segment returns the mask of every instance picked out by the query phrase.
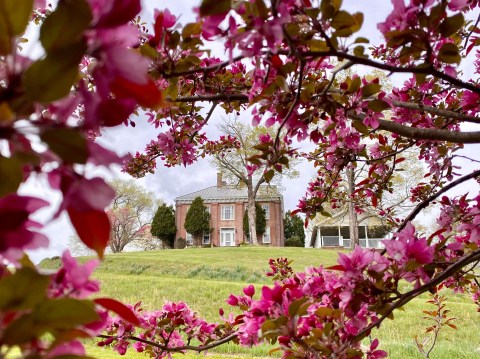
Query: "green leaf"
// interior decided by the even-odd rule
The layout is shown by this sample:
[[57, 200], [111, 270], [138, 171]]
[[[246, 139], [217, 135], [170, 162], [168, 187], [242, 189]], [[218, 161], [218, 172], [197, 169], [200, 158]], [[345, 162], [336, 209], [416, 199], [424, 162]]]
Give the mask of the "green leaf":
[[275, 171], [272, 169], [269, 170], [264, 173], [265, 182], [266, 181], [268, 183], [272, 180], [275, 174]]
[[369, 43], [369, 39], [364, 37], [359, 37], [355, 39], [354, 43]]
[[465, 23], [464, 16], [460, 13], [457, 14], [453, 16], [449, 17], [448, 17], [443, 21], [439, 27], [439, 31], [442, 36], [444, 37], [448, 37], [452, 35], [462, 28]]
[[31, 308], [43, 299], [46, 291], [50, 282], [50, 278], [45, 275], [41, 275], [32, 268], [21, 268], [12, 275], [0, 280], [0, 293], [3, 293], [0, 297], [0, 308], [2, 311], [26, 309]]
[[454, 44], [450, 43], [445, 43], [441, 48], [438, 55], [438, 60], [442, 62], [450, 64], [453, 63], [460, 63], [461, 59], [461, 56], [459, 55], [459, 51], [458, 47]]
[[329, 51], [330, 49], [324, 40], [319, 40], [313, 39], [308, 41], [308, 46], [309, 46], [311, 51]]
[[337, 30], [347, 28], [349, 28], [354, 24], [355, 20], [353, 16], [349, 13], [347, 11], [341, 10], [334, 16], [331, 22], [331, 26], [335, 29]]
[[23, 33], [27, 27], [33, 8], [33, 0], [0, 0], [0, 55], [8, 55], [12, 50], [12, 38]]
[[207, 16], [223, 14], [227, 13], [231, 8], [232, 4], [231, 5], [231, 0], [203, 0], [200, 6], [199, 11], [200, 16]]
[[62, 298], [56, 299], [47, 300], [39, 304], [33, 314], [35, 322], [51, 330], [56, 330], [69, 329], [98, 320], [98, 315], [95, 310], [93, 302], [86, 300], [78, 300], [71, 298]]
[[334, 309], [327, 307], [319, 307], [315, 312], [316, 315], [320, 317], [323, 317], [332, 316], [334, 312]]
[[358, 57], [366, 57], [365, 52], [364, 54], [365, 49], [364, 46], [356, 46], [354, 49], [354, 55]]
[[74, 44], [79, 42], [83, 33], [88, 27], [92, 20], [92, 15], [88, 3], [84, 0], [71, 0], [69, 1], [60, 1], [55, 11], [48, 16], [44, 22], [40, 30], [40, 40], [47, 53], [60, 48]]
[[350, 93], [354, 93], [357, 92], [361, 85], [361, 81], [360, 77], [356, 76], [358, 77], [353, 78], [353, 79], [349, 85], [348, 90]]
[[382, 100], [378, 99], [374, 99], [368, 103], [368, 108], [376, 112], [381, 112], [390, 108], [390, 105], [386, 102]]
[[3, 344], [10, 345], [10, 346], [22, 344], [30, 342], [36, 338], [44, 332], [40, 329], [36, 328], [32, 314], [28, 314], [22, 316], [10, 323], [2, 334], [4, 339]]
[[363, 14], [359, 13], [351, 14], [347, 12], [342, 10], [337, 13], [332, 20], [331, 25], [336, 31], [333, 36], [340, 37], [347, 37], [356, 32], [360, 29], [363, 23]]
[[86, 44], [83, 41], [58, 50], [48, 53], [46, 58], [36, 61], [26, 70], [23, 81], [24, 86], [27, 97], [33, 101], [46, 102], [54, 101], [66, 96], [70, 91], [78, 76], [78, 66], [86, 50]]
[[185, 26], [182, 31], [182, 38], [184, 39], [193, 37], [191, 36], [193, 35], [200, 35], [202, 30], [201, 23], [190, 23], [186, 25]]
[[341, 6], [342, 2], [342, 0], [322, 0], [320, 8], [322, 13], [322, 19], [329, 19], [333, 17], [339, 10]]
[[78, 163], [85, 164], [88, 157], [87, 144], [86, 140], [81, 133], [73, 129], [49, 129], [42, 133], [40, 136], [43, 141], [48, 144], [49, 148], [59, 156], [64, 162], [71, 163]]
[[291, 303], [288, 309], [288, 312], [291, 318], [297, 315], [299, 315], [300, 316], [306, 314], [308, 306], [309, 305], [305, 306], [305, 304], [308, 300], [308, 298], [303, 298], [296, 300]]
[[381, 85], [376, 83], [372, 83], [365, 85], [362, 89], [362, 97], [367, 98], [365, 97], [369, 97], [377, 93], [381, 90]]
[[21, 162], [15, 157], [11, 158], [4, 157], [0, 156], [0, 198], [10, 193], [16, 192], [23, 179], [23, 175], [22, 166]]

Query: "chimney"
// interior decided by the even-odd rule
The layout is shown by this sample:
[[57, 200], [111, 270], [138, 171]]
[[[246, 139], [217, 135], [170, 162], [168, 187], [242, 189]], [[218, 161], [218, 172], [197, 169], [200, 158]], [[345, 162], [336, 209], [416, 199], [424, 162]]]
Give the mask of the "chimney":
[[222, 188], [224, 184], [224, 183], [222, 179], [222, 174], [221, 172], [217, 172], [217, 188]]

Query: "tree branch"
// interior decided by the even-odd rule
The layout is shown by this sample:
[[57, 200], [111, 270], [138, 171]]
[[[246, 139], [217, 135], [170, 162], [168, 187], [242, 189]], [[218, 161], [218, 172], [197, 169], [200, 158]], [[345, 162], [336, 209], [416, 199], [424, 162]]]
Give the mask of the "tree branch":
[[422, 294], [441, 283], [446, 279], [453, 275], [465, 266], [480, 259], [480, 249], [477, 250], [463, 257], [463, 258], [452, 264], [448, 267], [436, 277], [429, 282], [419, 287], [401, 295], [401, 297], [389, 308], [386, 311], [380, 319], [376, 322], [371, 324], [361, 331], [354, 337], [353, 341], [361, 340], [375, 327], [380, 327], [380, 324], [396, 309], [403, 306], [416, 297]]
[[[445, 73], [435, 69], [431, 66], [425, 67], [400, 67], [387, 64], [362, 57], [358, 57], [348, 53], [340, 52], [336, 50], [329, 50], [327, 51], [305, 51], [300, 53], [304, 57], [317, 57], [334, 56], [340, 59], [346, 59], [358, 64], [376, 68], [391, 72], [392, 73], [403, 73], [422, 74], [431, 75], [446, 81], [451, 84], [461, 88], [467, 89], [480, 95], [480, 88], [474, 85], [448, 75]], [[289, 55], [286, 50], [279, 50], [277, 53], [285, 55]]]
[[190, 70], [180, 71], [174, 71], [166, 73], [162, 72], [163, 78], [167, 78], [192, 75], [198, 73], [202, 73], [207, 74], [208, 72], [215, 71], [219, 70], [231, 64], [240, 61], [246, 57], [243, 55], [239, 55], [234, 57], [230, 60], [219, 63], [206, 67], [200, 68], [202, 67], [195, 68]]
[[460, 184], [476, 177], [480, 176], [480, 170], [476, 170], [467, 175], [463, 176], [454, 181], [450, 183], [428, 198], [424, 201], [418, 204], [413, 210], [404, 220], [398, 228], [396, 232], [398, 232], [405, 228], [406, 224], [411, 221], [415, 219], [418, 214], [424, 209], [430, 205], [433, 201], [446, 192]]
[[[155, 347], [168, 352], [179, 352], [187, 350], [195, 351], [199, 353], [216, 347], [231, 341], [237, 337], [237, 333], [233, 333], [219, 340], [206, 345], [198, 346], [187, 345], [183, 346], [175, 347], [170, 347], [151, 341], [137, 337], [133, 336], [127, 336], [122, 338], [122, 339], [135, 341]], [[96, 336], [103, 339], [121, 339], [115, 336], [109, 335], [105, 335], [101, 334]]]
[[222, 93], [222, 94], [205, 95], [185, 96], [180, 96], [175, 99], [170, 98], [166, 98], [167, 101], [172, 102], [185, 102], [206, 101], [221, 101], [225, 102], [234, 101], [242, 102], [244, 103], [249, 101], [247, 95], [243, 94], [227, 94]]
[[[445, 129], [429, 128], [420, 128], [407, 126], [388, 120], [378, 119], [379, 125], [378, 129], [394, 133], [407, 138], [419, 140], [444, 141], [454, 143], [480, 143], [480, 131], [470, 132], [453, 131]], [[353, 119], [359, 121], [363, 121], [364, 117], [363, 115], [352, 114], [349, 110], [348, 116]]]
[[480, 122], [480, 118], [473, 116], [466, 115], [453, 111], [449, 110], [417, 103], [406, 102], [394, 100], [390, 102], [395, 106], [402, 108], [415, 110], [422, 111], [432, 114], [447, 118], [451, 118], [459, 120], [465, 122], [477, 123], [478, 125]]

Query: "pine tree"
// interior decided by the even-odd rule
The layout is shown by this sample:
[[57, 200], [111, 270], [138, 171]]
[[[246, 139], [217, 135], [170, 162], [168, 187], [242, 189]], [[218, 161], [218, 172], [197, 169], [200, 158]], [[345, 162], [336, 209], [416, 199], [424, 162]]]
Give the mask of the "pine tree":
[[160, 239], [163, 243], [167, 245], [171, 248], [173, 248], [176, 231], [175, 220], [175, 211], [173, 206], [167, 206], [166, 204], [162, 204], [157, 210], [153, 218], [151, 228], [151, 234], [156, 237]]
[[187, 232], [192, 235], [195, 246], [202, 246], [202, 237], [205, 232], [210, 232], [210, 215], [208, 211], [206, 206], [204, 206], [203, 199], [200, 197], [196, 197], [192, 203], [186, 215], [185, 224], [184, 226]]

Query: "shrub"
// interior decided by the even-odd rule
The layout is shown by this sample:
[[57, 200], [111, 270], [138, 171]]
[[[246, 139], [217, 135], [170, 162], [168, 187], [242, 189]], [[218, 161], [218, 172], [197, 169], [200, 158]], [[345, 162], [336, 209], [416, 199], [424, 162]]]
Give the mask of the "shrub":
[[304, 244], [302, 240], [296, 236], [294, 236], [285, 240], [285, 247], [304, 247]]

